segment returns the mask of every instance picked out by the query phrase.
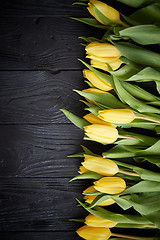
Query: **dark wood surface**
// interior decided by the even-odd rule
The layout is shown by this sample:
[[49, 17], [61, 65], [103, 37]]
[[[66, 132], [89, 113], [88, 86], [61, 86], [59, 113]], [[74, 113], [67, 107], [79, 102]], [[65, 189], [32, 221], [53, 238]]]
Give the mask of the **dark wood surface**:
[[59, 109], [64, 108], [80, 115], [84, 113], [82, 104], [78, 95], [72, 89], [81, 89], [85, 87], [81, 71], [83, 65], [76, 59], [85, 57], [84, 48], [80, 44], [79, 36], [91, 36], [97, 34], [94, 28], [86, 26], [69, 18], [71, 16], [77, 17], [89, 15], [84, 7], [72, 6], [73, 0], [42, 0], [16, 1], [6, 0], [0, 2], [0, 109], [0, 194], [0, 238], [4, 240], [14, 239], [33, 240], [41, 239], [46, 240], [63, 240], [79, 239], [75, 231], [81, 224], [69, 221], [70, 218], [83, 218], [87, 213], [77, 205], [76, 198], [82, 199], [81, 193], [86, 186], [84, 181], [69, 182], [70, 179], [76, 175], [81, 159], [67, 158], [67, 155], [81, 151], [83, 132], [70, 123]]

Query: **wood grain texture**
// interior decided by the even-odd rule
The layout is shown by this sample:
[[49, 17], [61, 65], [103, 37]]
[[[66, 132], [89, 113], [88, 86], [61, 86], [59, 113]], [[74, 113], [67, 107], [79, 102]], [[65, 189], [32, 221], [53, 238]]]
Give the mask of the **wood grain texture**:
[[76, 198], [82, 199], [81, 191], [83, 190], [82, 186], [82, 182], [77, 181], [70, 184], [68, 178], [50, 178], [46, 179], [42, 178], [1, 178], [0, 185], [1, 196], [0, 197], [1, 201], [0, 218], [0, 231], [68, 231], [74, 231], [80, 224], [69, 221], [70, 218], [81, 218], [86, 215], [87, 215], [83, 209], [76, 206], [77, 202], [75, 199]]
[[0, 126], [0, 146], [1, 144], [0, 153], [0, 176], [6, 176], [11, 177], [15, 176], [24, 177], [38, 176], [45, 177], [67, 177], [71, 178], [78, 174], [77, 171], [80, 164], [81, 159], [67, 158], [67, 156], [81, 151], [80, 146], [82, 143], [83, 131], [70, 124], [54, 124], [50, 125], [8, 125]]
[[33, 123], [70, 123], [64, 115], [60, 110], [61, 108], [65, 108], [80, 116], [84, 115], [83, 107], [82, 103], [78, 101], [81, 99], [78, 94], [73, 92], [73, 89], [78, 89], [80, 90], [88, 86], [84, 84], [84, 80], [81, 71], [62, 71], [57, 73], [46, 71], [2, 71], [0, 75], [0, 105], [1, 109], [0, 114], [0, 124]]
[[80, 240], [81, 238], [74, 232], [64, 232], [60, 231], [62, 232], [1, 232], [1, 236], [3, 240], [11, 240], [9, 239], [16, 240], [61, 240], [59, 239], [68, 240]]
[[95, 28], [89, 27], [84, 24], [71, 19], [62, 17], [42, 18], [29, 18], [25, 17], [21, 18], [13, 17], [0, 17], [0, 36], [1, 40], [0, 45], [0, 70], [48, 70], [48, 69], [56, 71], [63, 70], [73, 70], [82, 69], [82, 64], [79, 63], [77, 59], [82, 57], [84, 60], [85, 54], [84, 47], [80, 45], [81, 41], [77, 38], [80, 36], [92, 36], [102, 38], [104, 31], [95, 32]]
[[[83, 17], [90, 16], [87, 11], [85, 6], [75, 5], [76, 6], [71, 5], [77, 0], [44, 0], [38, 0], [40, 1], [32, 0], [28, 0], [27, 2], [24, 0], [1, 0], [0, 13], [1, 15], [6, 17], [13, 16], [19, 17], [26, 16], [28, 17], [33, 16], [37, 16], [41, 17], [48, 16], [68, 16], [66, 17], [73, 15], [79, 17]], [[125, 5], [120, 3], [115, 0], [107, 0], [106, 3], [111, 6], [115, 7], [117, 9], [121, 12], [123, 12], [128, 15], [133, 10]]]

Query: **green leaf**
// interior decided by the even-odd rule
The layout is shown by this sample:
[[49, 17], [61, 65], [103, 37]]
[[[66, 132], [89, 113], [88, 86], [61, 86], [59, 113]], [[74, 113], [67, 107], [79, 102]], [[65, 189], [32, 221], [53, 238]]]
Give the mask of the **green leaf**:
[[150, 4], [151, 3], [156, 1], [153, 0], [117, 0], [120, 2], [132, 7], [136, 7], [134, 8], [140, 7], [144, 5]]
[[143, 120], [139, 119], [134, 119], [131, 123], [125, 124], [117, 124], [117, 126], [124, 128], [132, 128], [130, 127], [139, 128], [151, 130], [155, 130], [155, 129], [157, 125], [156, 123]]
[[160, 190], [160, 184], [159, 182], [151, 181], [142, 181], [138, 183], [133, 186], [128, 188], [122, 193], [119, 195], [122, 195], [134, 193], [149, 192], [159, 192]]
[[78, 21], [94, 27], [102, 29], [106, 29], [104, 30], [108, 29], [108, 26], [105, 26], [99, 23], [96, 19], [92, 18], [79, 18], [71, 17], [71, 19], [76, 20]]
[[151, 222], [143, 217], [139, 215], [131, 215], [115, 213], [107, 210], [101, 207], [96, 207], [93, 209], [88, 208], [86, 204], [82, 203], [78, 200], [77, 200], [80, 204], [82, 206], [90, 213], [96, 216], [101, 218], [106, 219], [120, 223], [124, 223], [137, 224], [150, 224]]
[[158, 81], [154, 81], [156, 82], [156, 86], [157, 90], [159, 93], [160, 95], [160, 82]]
[[80, 95], [88, 99], [96, 104], [97, 103], [99, 103], [105, 105], [105, 108], [113, 108], [117, 109], [126, 108], [126, 105], [125, 105], [118, 100], [115, 96], [108, 93], [96, 93], [86, 92], [75, 90], [75, 92], [76, 92]]
[[[133, 96], [139, 99], [141, 99], [145, 101], [152, 101], [150, 102], [154, 101], [152, 102], [159, 100], [160, 100], [160, 98], [157, 97], [141, 88], [140, 87], [133, 84], [131, 84], [127, 82], [123, 82], [121, 83], [122, 85], [125, 89], [127, 91]], [[160, 101], [159, 102], [160, 104]]]
[[94, 153], [89, 149], [86, 147], [82, 145], [81, 146], [83, 149], [85, 154], [89, 155], [94, 156], [100, 157], [101, 156]]
[[133, 157], [137, 155], [133, 152], [129, 150], [125, 147], [121, 145], [116, 145], [118, 146], [115, 146], [106, 152], [105, 151], [102, 155], [108, 158], [122, 158]]
[[131, 39], [139, 44], [144, 45], [155, 44], [159, 44], [160, 42], [160, 27], [159, 27], [155, 25], [152, 24], [148, 25], [143, 25], [135, 26], [124, 29], [119, 32], [120, 34], [120, 36], [127, 36], [131, 38]]
[[79, 117], [78, 117], [70, 112], [64, 109], [60, 109], [71, 122], [78, 127], [78, 128], [83, 129], [85, 125], [86, 126], [90, 124], [86, 121], [87, 120], [82, 119]]
[[115, 76], [114, 78], [114, 82], [117, 94], [118, 94], [119, 98], [123, 100], [126, 103], [132, 108], [141, 113], [160, 113], [160, 109], [154, 108], [156, 107], [149, 106], [146, 104], [140, 101], [133, 96], [127, 91], [126, 91], [122, 85], [122, 81], [121, 83]]
[[160, 54], [149, 50], [141, 47], [137, 45], [127, 42], [114, 42], [113, 44], [117, 47], [121, 54], [126, 57], [130, 60], [137, 63], [138, 64], [154, 67], [160, 67]]
[[[160, 140], [158, 141], [150, 147], [146, 149], [141, 151], [142, 152], [137, 153], [137, 156], [145, 156], [156, 155], [160, 155]], [[160, 160], [159, 161], [160, 163]]]
[[160, 82], [160, 72], [150, 67], [148, 67], [144, 68], [144, 69], [140, 71], [136, 74], [132, 76], [127, 80], [132, 81], [143, 81], [141, 80], [148, 81], [146, 80], [152, 81], [156, 81]]
[[158, 182], [160, 182], [160, 174], [157, 172], [152, 171], [145, 169], [132, 165], [118, 161], [114, 161], [118, 166], [122, 166], [132, 170], [132, 171], [137, 173], [142, 179], [147, 180]]
[[97, 173], [91, 171], [87, 171], [87, 172], [80, 174], [71, 179], [70, 182], [74, 180], [81, 179], [98, 179], [103, 177], [103, 176]]
[[[134, 20], [138, 22], [140, 23], [138, 24], [149, 24], [156, 23], [160, 22], [160, 14], [159, 16], [160, 8], [160, 4], [157, 2], [160, 2], [160, 1], [155, 1], [158, 3], [154, 3], [146, 7], [139, 9], [135, 12], [130, 15], [129, 17]], [[151, 2], [155, 2], [154, 0]]]

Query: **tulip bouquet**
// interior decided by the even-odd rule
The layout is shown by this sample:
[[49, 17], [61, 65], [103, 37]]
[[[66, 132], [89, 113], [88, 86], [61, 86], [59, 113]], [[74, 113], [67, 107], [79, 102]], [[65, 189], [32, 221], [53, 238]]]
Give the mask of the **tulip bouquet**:
[[[83, 75], [89, 87], [81, 91], [74, 90], [85, 99], [81, 100], [86, 106], [87, 114], [81, 118], [64, 109], [61, 109], [68, 119], [78, 127], [84, 131], [84, 139], [88, 141], [94, 141], [106, 146], [106, 151], [99, 155], [93, 152], [84, 146], [82, 146], [83, 152], [78, 154], [70, 155], [70, 157], [79, 157], [83, 159], [77, 175], [71, 181], [78, 179], [91, 179], [92, 183], [88, 188], [83, 191], [84, 199], [84, 203], [78, 200], [79, 204], [90, 213], [84, 220], [75, 220], [84, 222], [85, 225], [77, 230], [78, 235], [84, 239], [90, 240], [107, 239], [111, 238], [111, 240], [138, 239], [146, 240], [149, 239], [156, 240], [160, 239], [158, 235], [154, 237], [141, 237], [121, 234], [115, 230], [121, 228], [152, 229], [154, 235], [156, 230], [160, 228], [160, 174], [159, 172], [160, 162], [160, 51], [159, 47], [160, 41], [160, 0], [116, 0], [127, 5], [131, 14], [126, 16], [107, 4], [103, 2], [95, 0], [80, 0], [74, 4], [85, 5], [92, 17], [90, 18], [72, 18], [74, 19], [104, 31], [103, 37], [99, 39], [92, 37], [87, 38], [79, 37], [86, 42], [82, 44], [85, 48], [86, 56], [90, 63], [80, 60], [84, 65]], [[114, 204], [118, 206], [120, 213], [115, 211], [109, 211], [106, 207]], [[148, 162], [149, 169], [151, 165], [152, 170], [147, 169], [146, 162]], [[128, 214], [128, 211], [134, 212], [134, 214]], [[113, 227], [113, 231], [109, 230]]]

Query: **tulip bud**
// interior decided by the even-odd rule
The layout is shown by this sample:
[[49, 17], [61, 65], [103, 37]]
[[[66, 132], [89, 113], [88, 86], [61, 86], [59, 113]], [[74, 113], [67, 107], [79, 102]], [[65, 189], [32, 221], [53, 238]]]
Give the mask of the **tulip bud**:
[[[111, 205], [115, 203], [115, 201], [111, 199], [108, 199], [103, 201], [100, 203], [96, 205], [100, 206], [106, 206]], [[98, 195], [85, 195], [84, 198], [86, 203], [91, 204], [93, 201], [97, 196]], [[92, 192], [96, 190], [94, 187], [95, 186], [92, 186], [88, 187], [85, 191], [84, 189], [83, 193]]]
[[104, 57], [104, 62], [106, 62], [105, 60], [106, 56], [108, 58], [113, 58], [113, 62], [114, 61], [120, 57], [121, 55], [118, 49], [118, 48], [113, 45], [109, 43], [92, 42], [85, 47], [86, 53], [90, 56], [94, 56], [99, 57], [103, 59]]
[[106, 240], [110, 238], [111, 234], [110, 230], [108, 229], [110, 228], [98, 227], [92, 227], [85, 225], [83, 226], [76, 231], [78, 235], [84, 239], [89, 240]]
[[[93, 59], [91, 61], [91, 66], [95, 68], [101, 69], [105, 71], [109, 71], [107, 64], [105, 62], [101, 62]], [[116, 70], [120, 67], [122, 63], [120, 59], [117, 60], [111, 63], [109, 63], [110, 67], [114, 70]]]
[[105, 176], [112, 176], [116, 174], [119, 170], [117, 164], [111, 160], [105, 158], [92, 156], [90, 155], [86, 155], [85, 153], [84, 158], [85, 156], [84, 161], [82, 164], [85, 168], [89, 170]]
[[85, 219], [85, 224], [92, 227], [100, 227], [111, 228], [116, 226], [117, 222], [116, 222], [106, 219], [101, 218], [91, 214], [89, 214]]
[[103, 144], [107, 144], [112, 143], [116, 141], [118, 137], [118, 133], [117, 129], [113, 126], [105, 125], [93, 124], [84, 127], [85, 133], [88, 137], [95, 141], [99, 142]]
[[83, 118], [89, 122], [93, 124], [97, 124], [104, 125], [114, 126], [115, 127], [114, 125], [108, 122], [102, 120], [93, 114], [91, 113], [88, 114], [83, 117]]
[[89, 170], [87, 169], [83, 166], [80, 166], [79, 169], [78, 173], [82, 174], [83, 173], [87, 172]]
[[134, 120], [135, 116], [133, 112], [134, 111], [132, 111], [128, 109], [106, 109], [108, 110], [103, 110], [98, 112], [99, 115], [97, 116], [101, 119], [108, 122], [119, 124], [124, 124], [132, 122]]
[[101, 90], [106, 91], [110, 91], [112, 88], [112, 86], [101, 78], [96, 75], [95, 73], [88, 69], [84, 69], [83, 72], [83, 76], [87, 79], [96, 87]]
[[118, 11], [110, 6], [100, 1], [94, 0], [90, 0], [88, 4], [88, 8], [87, 8], [90, 14], [98, 20], [96, 21], [98, 21], [103, 24], [105, 25], [107, 25], [103, 22], [104, 21], [99, 18], [98, 17], [94, 11], [92, 4], [106, 17], [110, 20], [119, 24], [121, 24], [120, 15]]
[[122, 178], [118, 177], [104, 177], [98, 180], [99, 181], [94, 182], [94, 188], [98, 191], [109, 194], [118, 194], [122, 192], [126, 189], [126, 185], [125, 181]]

